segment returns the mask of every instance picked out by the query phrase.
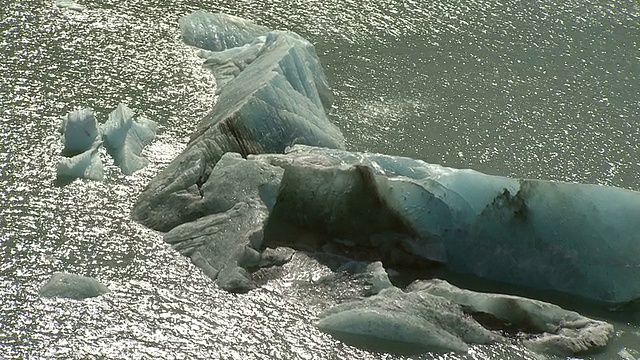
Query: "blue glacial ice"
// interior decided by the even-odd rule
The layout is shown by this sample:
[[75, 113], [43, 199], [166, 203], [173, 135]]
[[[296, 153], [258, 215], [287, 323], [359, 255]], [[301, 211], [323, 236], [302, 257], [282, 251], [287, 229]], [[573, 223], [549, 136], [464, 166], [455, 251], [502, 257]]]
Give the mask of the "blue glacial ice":
[[99, 141], [101, 135], [94, 111], [88, 107], [83, 109], [70, 112], [64, 119], [60, 129], [63, 146], [62, 155], [68, 157], [76, 155], [91, 149]]
[[100, 130], [93, 111], [90, 107], [79, 110], [70, 112], [64, 119], [60, 129], [63, 146], [62, 153], [56, 168], [57, 177], [55, 181], [59, 184], [65, 184], [72, 181], [77, 178], [82, 178], [100, 181], [104, 179], [104, 172], [102, 162], [98, 151], [102, 143], [100, 136]]
[[238, 47], [252, 43], [256, 38], [266, 35], [270, 30], [266, 27], [255, 24], [245, 19], [222, 13], [211, 13], [203, 11], [196, 11], [179, 19], [179, 24], [183, 42], [192, 46], [209, 51], [216, 52]]
[[133, 110], [123, 104], [119, 104], [109, 115], [108, 119], [102, 126], [104, 145], [108, 152], [113, 158], [116, 164], [125, 175], [130, 175], [143, 168], [148, 164], [148, 160], [141, 155], [143, 148], [151, 143], [155, 137], [157, 128], [157, 124], [153, 121], [140, 116], [134, 116]]
[[70, 157], [62, 156], [60, 158], [56, 168], [57, 176], [56, 182], [61, 185], [68, 183], [78, 178], [82, 178], [91, 180], [100, 181], [104, 180], [104, 170], [101, 158], [100, 159], [99, 149], [101, 145], [101, 142], [96, 142], [93, 147], [79, 154]]
[[[472, 170], [457, 170], [408, 158], [343, 151], [343, 135], [325, 116], [331, 104], [330, 90], [312, 45], [292, 32], [272, 31], [234, 17], [197, 12], [180, 19], [184, 40], [207, 50], [205, 64], [221, 81], [219, 98], [213, 109], [201, 122], [186, 149], [144, 189], [132, 211], [133, 218], [150, 227], [166, 232], [181, 224], [188, 228], [192, 222], [210, 215], [221, 216], [240, 203], [261, 214], [251, 233], [262, 234], [261, 246], [252, 246], [253, 251], [280, 244], [298, 249], [345, 252], [370, 260], [382, 260], [387, 264], [422, 265], [432, 262], [441, 263], [455, 272], [539, 290], [553, 290], [603, 302], [620, 303], [640, 298], [640, 263], [640, 221], [640, 193], [612, 187], [489, 176]], [[223, 154], [233, 152], [249, 159], [242, 165], [216, 167]], [[216, 274], [227, 265], [208, 259]], [[244, 234], [238, 238], [244, 247], [249, 242]], [[238, 190], [228, 185], [239, 178]], [[249, 201], [242, 193], [252, 194]], [[285, 155], [283, 150], [295, 144]]]
[[141, 155], [142, 149], [154, 140], [157, 127], [156, 123], [141, 116], [134, 116], [133, 111], [121, 103], [110, 115], [108, 120], [100, 127], [91, 108], [70, 112], [64, 120], [60, 129], [63, 146], [62, 155], [57, 166], [57, 184], [64, 185], [78, 178], [100, 181], [104, 179], [104, 171], [99, 149], [103, 145], [124, 174], [129, 175], [147, 165], [149, 161]]
[[[284, 226], [322, 235], [321, 245], [341, 236], [357, 241], [360, 248], [383, 248], [390, 246], [391, 232], [399, 237], [394, 246], [378, 254], [393, 262], [392, 253], [400, 249], [424, 259], [442, 262], [453, 271], [540, 290], [554, 290], [600, 301], [615, 303], [631, 301], [640, 297], [640, 258], [640, 223], [636, 220], [640, 211], [640, 193], [614, 187], [535, 180], [515, 179], [487, 175], [471, 170], [459, 170], [426, 163], [420, 160], [376, 154], [357, 153], [334, 149], [295, 146], [284, 155], [273, 155], [294, 164], [302, 159], [313, 165], [290, 165], [285, 171], [279, 197], [267, 225], [267, 236], [271, 227], [275, 227], [273, 242], [297, 248], [296, 242], [279, 235], [278, 227]], [[330, 187], [316, 180], [327, 172], [335, 172]], [[341, 174], [356, 170], [366, 175], [352, 178], [346, 185]], [[365, 177], [370, 177], [370, 188], [360, 195], [355, 189], [366, 185]], [[398, 218], [392, 221], [378, 218], [385, 212]], [[355, 203], [371, 202], [376, 196], [380, 199], [362, 208]], [[386, 241], [381, 241], [376, 234], [387, 232]], [[348, 229], [359, 224], [360, 228]]]
[[[263, 153], [282, 153], [287, 146], [301, 144], [338, 148], [344, 147], [344, 139], [339, 129], [328, 120], [326, 114], [332, 104], [332, 95], [314, 49], [310, 43], [294, 33], [277, 31], [265, 32], [262, 27], [252, 27], [233, 17], [197, 12], [180, 19], [183, 36], [189, 43], [204, 47], [209, 50], [235, 51], [234, 47], [246, 45], [259, 48], [259, 51], [238, 51], [244, 58], [235, 57], [224, 60], [224, 54], [219, 56], [208, 54], [208, 58], [217, 58], [207, 63], [213, 74], [232, 74], [232, 81], [225, 77], [223, 87], [219, 87], [219, 98], [212, 111], [202, 119], [185, 150], [161, 173], [152, 180], [140, 196], [133, 210], [133, 217], [145, 225], [165, 232], [185, 221], [192, 221], [206, 214], [190, 211], [193, 203], [199, 201], [199, 187], [206, 181], [214, 166], [225, 152], [236, 152], [244, 156]], [[219, 69], [236, 66], [237, 71], [225, 72]], [[186, 209], [178, 214], [176, 208]]]

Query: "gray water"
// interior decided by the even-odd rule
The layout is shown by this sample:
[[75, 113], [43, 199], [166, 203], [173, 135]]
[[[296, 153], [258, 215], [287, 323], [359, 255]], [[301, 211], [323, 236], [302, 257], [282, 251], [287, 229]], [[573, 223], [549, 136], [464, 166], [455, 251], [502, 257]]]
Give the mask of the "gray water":
[[[329, 306], [360, 296], [359, 280], [332, 274], [327, 268], [299, 254], [259, 289], [243, 296], [222, 292], [186, 259], [164, 244], [160, 235], [129, 220], [133, 200], [149, 180], [180, 152], [199, 119], [211, 108], [214, 101], [211, 77], [200, 66], [194, 50], [180, 43], [177, 19], [194, 9], [228, 12], [273, 28], [294, 30], [314, 43], [337, 97], [332, 119], [344, 131], [349, 148], [409, 156], [454, 167], [469, 167], [492, 174], [605, 184], [640, 190], [639, 139], [640, 97], [640, 10], [634, 1], [448, 1], [383, 0], [197, 1], [164, 2], [156, 0], [87, 1], [88, 10], [82, 13], [58, 10], [52, 1], [0, 0], [0, 279], [0, 359], [98, 358], [129, 359], [394, 359], [403, 357], [367, 352], [338, 342], [314, 328], [315, 315]], [[63, 188], [54, 187], [55, 168], [61, 148], [58, 129], [66, 112], [84, 106], [93, 106], [101, 120], [121, 101], [160, 124], [158, 138], [146, 152], [152, 165], [132, 176], [122, 176], [108, 159], [104, 183], [77, 181]], [[56, 270], [91, 276], [103, 281], [113, 292], [87, 301], [38, 298], [38, 289]], [[640, 332], [636, 315], [594, 312], [594, 316], [611, 318], [619, 332], [606, 352], [586, 356], [604, 359], [616, 358], [623, 347], [640, 357]], [[541, 358], [516, 344], [496, 346], [474, 346], [468, 355], [424, 354], [425, 359]]]

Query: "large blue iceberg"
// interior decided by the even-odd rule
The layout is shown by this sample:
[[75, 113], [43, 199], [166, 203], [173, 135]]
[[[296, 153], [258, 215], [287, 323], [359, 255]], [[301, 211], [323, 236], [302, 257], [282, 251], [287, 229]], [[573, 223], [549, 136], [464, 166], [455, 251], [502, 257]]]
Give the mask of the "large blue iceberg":
[[[251, 273], [259, 268], [283, 264], [292, 256], [284, 247], [313, 252], [334, 253], [365, 261], [400, 267], [441, 266], [455, 272], [536, 290], [551, 290], [612, 305], [640, 299], [640, 193], [613, 187], [489, 176], [472, 170], [458, 170], [403, 157], [345, 151], [342, 133], [326, 118], [333, 98], [312, 44], [292, 32], [272, 31], [233, 16], [196, 12], [180, 20], [184, 42], [199, 47], [206, 67], [215, 75], [219, 98], [212, 111], [204, 117], [183, 153], [149, 183], [136, 202], [131, 216], [146, 226], [165, 232], [165, 241], [188, 257], [226, 291], [246, 292], [256, 286]], [[469, 342], [483, 343], [496, 341], [495, 335], [465, 319], [458, 306], [491, 312], [509, 322], [508, 304], [537, 307], [538, 303], [496, 297], [459, 294], [445, 286], [430, 286], [429, 295], [403, 295], [379, 272], [374, 276], [380, 296], [368, 301], [364, 311], [380, 321], [411, 323], [413, 314], [390, 315], [371, 312], [367, 306], [390, 301], [404, 302], [417, 312], [427, 311], [436, 323], [440, 322], [429, 308], [447, 302], [452, 326], [424, 345], [464, 350]], [[613, 330], [597, 322], [598, 334], [590, 341], [591, 328], [562, 331], [568, 338], [563, 349], [573, 353], [606, 344]], [[559, 321], [567, 314], [549, 305], [540, 311]], [[338, 315], [333, 324], [363, 330]], [[357, 316], [360, 305], [345, 305], [342, 309]], [[570, 313], [575, 324], [593, 324]], [[462, 324], [473, 333], [460, 334], [456, 324]], [[554, 339], [535, 342], [543, 347], [560, 340]], [[420, 325], [411, 329], [428, 333], [431, 328]]]

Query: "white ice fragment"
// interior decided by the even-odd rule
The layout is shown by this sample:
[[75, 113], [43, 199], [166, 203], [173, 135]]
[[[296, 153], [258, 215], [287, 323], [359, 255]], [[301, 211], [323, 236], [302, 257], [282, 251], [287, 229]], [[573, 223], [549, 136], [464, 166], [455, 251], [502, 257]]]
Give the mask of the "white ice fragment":
[[384, 268], [382, 262], [377, 261], [370, 264], [367, 268], [367, 272], [371, 272], [372, 294], [377, 294], [384, 289], [389, 288], [394, 286], [390, 281], [387, 272]]
[[247, 20], [231, 15], [218, 13], [214, 14], [203, 11], [196, 11], [181, 18], [179, 23], [183, 41], [187, 44], [203, 49], [211, 51], [221, 51], [251, 43], [257, 37], [266, 34], [270, 29], [257, 25]]
[[430, 351], [448, 351], [467, 352], [469, 343], [491, 344], [501, 337], [484, 328], [470, 317], [464, 314], [459, 306], [443, 298], [425, 293], [405, 293], [394, 287], [383, 290], [378, 294], [360, 301], [345, 303], [329, 309], [319, 315], [320, 320], [317, 325], [319, 329], [330, 334], [338, 339], [354, 345], [378, 351], [392, 352], [419, 353]]
[[490, 315], [500, 322], [520, 328], [522, 333], [533, 331], [530, 335], [521, 335], [524, 339], [524, 345], [538, 352], [560, 355], [572, 355], [605, 347], [614, 335], [614, 327], [608, 323], [588, 318], [573, 311], [566, 310], [556, 305], [546, 302], [509, 295], [474, 292], [458, 288], [443, 280], [434, 279], [425, 281], [417, 281], [410, 286], [410, 290], [428, 293], [435, 296], [439, 296], [459, 305], [469, 313], [476, 314]]
[[153, 141], [157, 127], [156, 123], [141, 116], [135, 116], [132, 110], [123, 104], [119, 104], [115, 110], [109, 114], [109, 118], [102, 128], [103, 132], [104, 145], [108, 152], [114, 159], [115, 163], [122, 171], [126, 175], [130, 175], [143, 168], [148, 164], [148, 160], [141, 156], [142, 149]]

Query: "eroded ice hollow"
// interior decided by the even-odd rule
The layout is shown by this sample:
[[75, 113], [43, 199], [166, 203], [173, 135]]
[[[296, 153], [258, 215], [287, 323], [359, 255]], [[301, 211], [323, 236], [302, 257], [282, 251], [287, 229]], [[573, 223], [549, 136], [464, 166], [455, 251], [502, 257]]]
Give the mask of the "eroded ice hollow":
[[[538, 290], [553, 290], [606, 303], [624, 303], [640, 297], [640, 221], [640, 192], [604, 186], [506, 178], [430, 164], [410, 158], [344, 151], [342, 133], [325, 116], [331, 105], [331, 93], [312, 45], [294, 33], [271, 30], [232, 16], [197, 12], [180, 19], [184, 42], [201, 48], [205, 66], [215, 75], [219, 98], [212, 111], [202, 120], [184, 152], [152, 180], [136, 202], [131, 216], [149, 227], [166, 232], [164, 240], [187, 257], [226, 290], [244, 293], [257, 286], [251, 274], [257, 269], [285, 263], [292, 257], [292, 249], [340, 254], [369, 262], [381, 260], [388, 266], [415, 266], [437, 263], [455, 272]], [[345, 304], [320, 314], [319, 328], [331, 333], [404, 343], [410, 342], [419, 347], [465, 351], [468, 344], [511, 341], [469, 318], [470, 314], [488, 314], [505, 324], [534, 328], [524, 345], [546, 352], [574, 353], [605, 346], [613, 335], [612, 326], [545, 303], [504, 295], [471, 293], [434, 280], [403, 291], [392, 286], [381, 266], [371, 274], [376, 294], [360, 302]]]

